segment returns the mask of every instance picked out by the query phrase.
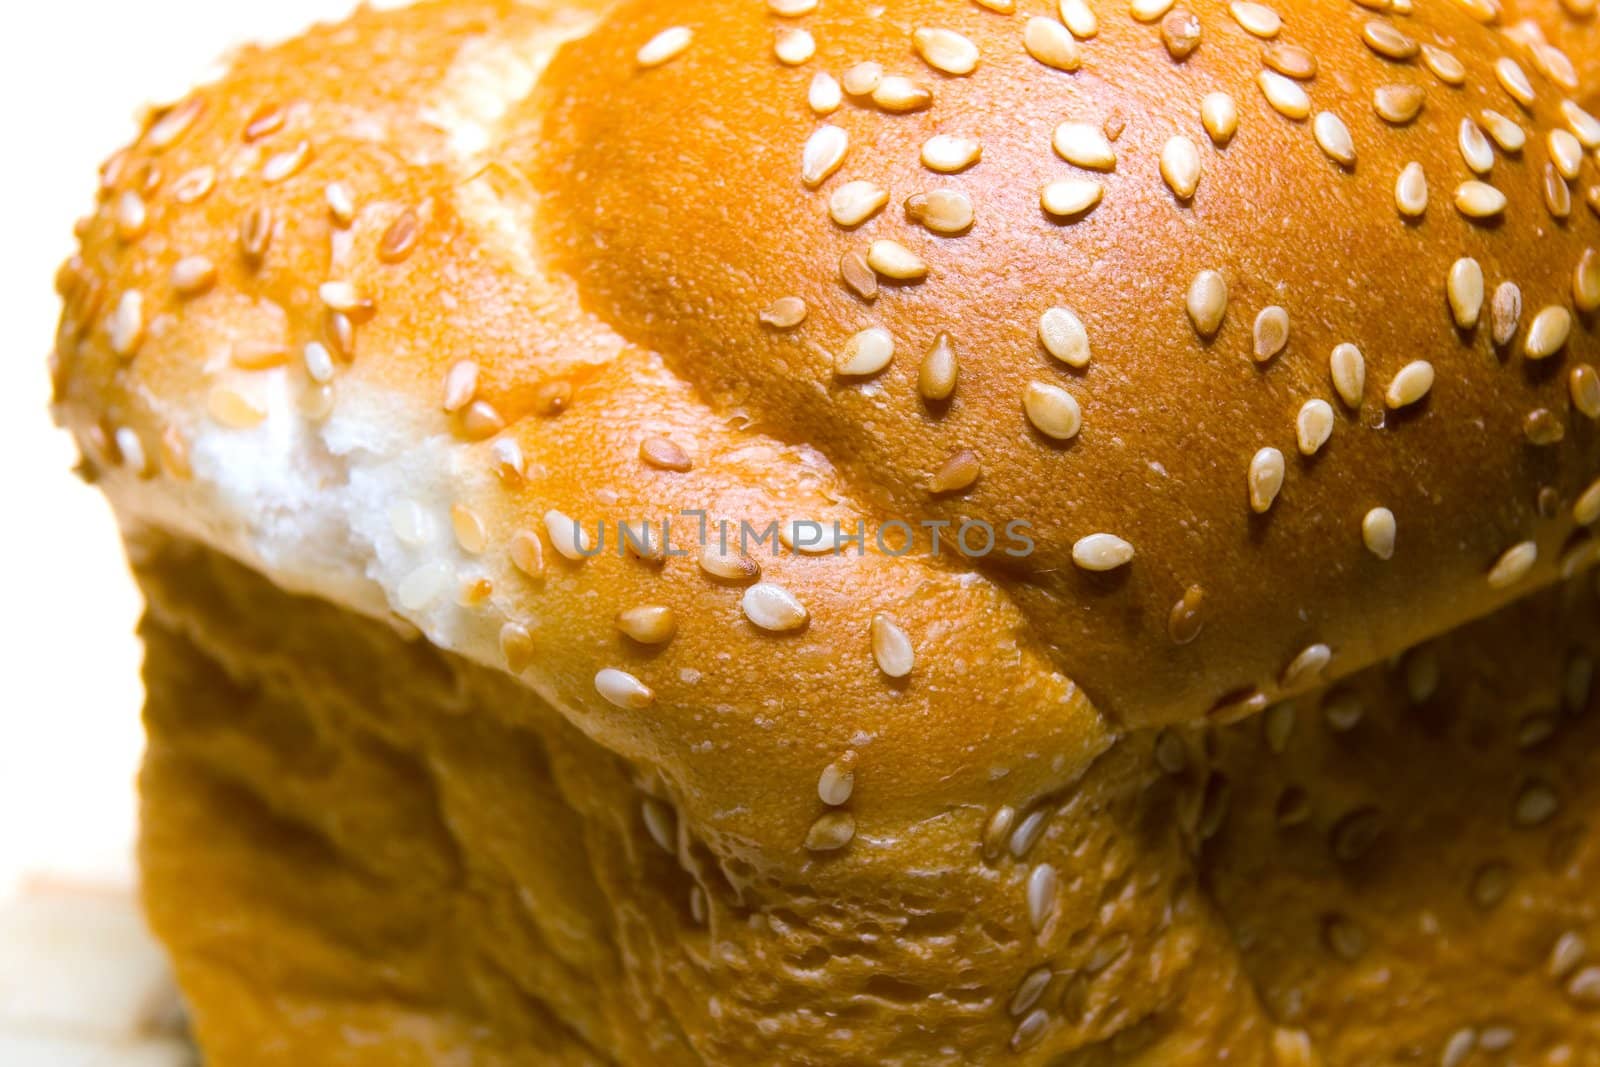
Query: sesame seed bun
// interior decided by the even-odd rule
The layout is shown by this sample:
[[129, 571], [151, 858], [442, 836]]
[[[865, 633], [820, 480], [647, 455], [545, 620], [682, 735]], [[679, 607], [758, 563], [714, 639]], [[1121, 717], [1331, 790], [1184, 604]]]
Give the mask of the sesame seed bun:
[[[876, 896], [930, 856], [976, 858], [972, 819], [1029, 811], [1168, 724], [1224, 723], [1345, 677], [1592, 564], [1599, 507], [1600, 129], [1586, 72], [1592, 14], [1537, 8], [1543, 40], [1479, 2], [1137, 3], [1014, 10], [1008, 0], [911, 0], [879, 11], [803, 0], [599, 3], [462, 0], [357, 16], [270, 50], [245, 50], [222, 80], [151, 114], [138, 141], [107, 163], [100, 199], [58, 281], [66, 305], [56, 351], [57, 408], [131, 535], [206, 546], [281, 588], [375, 619], [507, 682], [651, 782], [713, 854], [778, 885]], [[721, 520], [757, 529], [803, 519], [865, 531], [866, 550], [772, 550], [790, 528], [744, 550], [719, 545]], [[967, 900], [994, 887], [988, 867], [945, 891]]]

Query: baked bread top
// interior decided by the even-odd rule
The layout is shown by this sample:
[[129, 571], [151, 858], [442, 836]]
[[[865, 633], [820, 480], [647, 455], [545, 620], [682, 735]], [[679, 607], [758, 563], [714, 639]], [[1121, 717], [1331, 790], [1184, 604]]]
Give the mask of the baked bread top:
[[[1349, 3], [1064, 5], [1054, 10], [923, 0], [864, 10], [801, 1], [601, 4], [467, 0], [357, 15], [280, 47], [242, 52], [222, 81], [150, 114], [138, 141], [107, 164], [101, 198], [58, 282], [67, 305], [55, 355], [59, 410], [124, 520], [199, 537], [283, 584], [414, 628], [434, 643], [513, 672], [609, 749], [661, 770], [699, 822], [732, 842], [790, 847], [801, 865], [857, 825], [816, 807], [819, 790], [849, 772], [864, 837], [917, 832], [931, 803], [1020, 806], [1073, 780], [1123, 727], [1241, 715], [1369, 664], [1592, 561], [1600, 407], [1593, 311], [1600, 304], [1599, 121], [1582, 107], [1578, 68], [1454, 0], [1379, 9]], [[702, 552], [694, 511], [715, 521], [866, 523], [866, 553]], [[983, 559], [950, 547], [963, 523], [996, 539]], [[619, 524], [649, 522], [650, 546], [617, 552]], [[948, 522], [939, 554], [927, 546], [927, 521]]]

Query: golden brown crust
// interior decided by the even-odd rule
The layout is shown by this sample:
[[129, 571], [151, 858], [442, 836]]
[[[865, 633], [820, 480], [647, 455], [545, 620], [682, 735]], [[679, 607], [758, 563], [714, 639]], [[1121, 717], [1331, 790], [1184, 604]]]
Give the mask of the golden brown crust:
[[[1232, 930], [1269, 1012], [1286, 1025], [1306, 1028], [1328, 1064], [1396, 1062], [1499, 1062], [1492, 1055], [1506, 1052], [1514, 1063], [1600, 1064], [1600, 900], [1594, 892], [1600, 861], [1595, 822], [1600, 720], [1593, 679], [1600, 638], [1594, 586], [1585, 582], [1539, 595], [1316, 696], [1279, 707], [1259, 721], [1220, 733], [1214, 771], [1230, 783], [1231, 811], [1203, 853], [1203, 878]], [[1489, 1058], [1452, 1060], [1443, 1054], [1452, 1044]]]
[[[846, 876], [836, 860], [796, 874], [778, 853], [750, 853], [707, 835], [660, 776], [608, 754], [514, 681], [319, 601], [291, 597], [221, 555], [158, 537], [135, 541], [136, 570], [151, 606], [144, 625], [150, 752], [142, 775], [144, 896], [155, 930], [172, 951], [203, 1048], [229, 1067], [299, 1060], [351, 1067], [397, 1063], [902, 1064], [1054, 1062], [1072, 1066], [1209, 1064], [1222, 1049], [1237, 1063], [1266, 1065], [1272, 1030], [1193, 874], [1190, 856], [1201, 809], [1202, 757], [1193, 749], [1188, 771], [1172, 776], [1152, 761], [1150, 735], [1122, 742], [1078, 786], [1006, 818], [976, 805], [926, 804], [923, 833], [873, 841], [880, 862]], [[1046, 920], [1035, 930], [1027, 884], [1048, 866], [1056, 887], [1035, 890]], [[858, 799], [864, 832], [874, 831], [871, 794]]]

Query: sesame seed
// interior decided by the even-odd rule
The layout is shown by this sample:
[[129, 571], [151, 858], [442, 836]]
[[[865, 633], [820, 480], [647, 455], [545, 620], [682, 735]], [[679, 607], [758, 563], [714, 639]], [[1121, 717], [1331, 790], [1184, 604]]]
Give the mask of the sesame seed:
[[1254, 36], [1269, 39], [1278, 35], [1282, 27], [1281, 18], [1276, 12], [1262, 4], [1235, 0], [1229, 7], [1230, 14], [1241, 27]]
[[543, 519], [547, 535], [552, 545], [559, 554], [570, 560], [577, 561], [584, 559], [590, 547], [588, 534], [579, 524], [560, 511], [552, 509], [546, 512]]
[[1527, 133], [1519, 124], [1510, 118], [1492, 109], [1485, 109], [1481, 114], [1482, 122], [1490, 137], [1501, 150], [1509, 154], [1519, 153], [1526, 145]]
[[1517, 796], [1513, 810], [1513, 823], [1522, 827], [1536, 826], [1546, 822], [1556, 814], [1559, 809], [1559, 799], [1553, 789], [1546, 783], [1535, 780], [1525, 784]]
[[325, 187], [325, 199], [335, 223], [339, 228], [348, 228], [353, 222], [357, 210], [352, 194], [347, 185], [341, 182], [334, 182]]
[[1023, 1018], [1011, 1035], [1009, 1045], [1013, 1052], [1021, 1052], [1032, 1048], [1043, 1036], [1049, 1024], [1049, 1014], [1044, 1008], [1036, 1008]]
[[1234, 100], [1230, 95], [1220, 92], [1211, 92], [1203, 98], [1201, 106], [1201, 119], [1204, 127], [1214, 143], [1220, 146], [1231, 140], [1237, 130], [1238, 122], [1237, 107]]
[[1090, 39], [1098, 33], [1098, 20], [1086, 0], [1059, 0], [1058, 9], [1062, 21], [1073, 35], [1080, 40]]
[[1263, 56], [1263, 61], [1266, 66], [1287, 77], [1303, 81], [1314, 78], [1318, 69], [1318, 64], [1314, 55], [1308, 50], [1296, 45], [1279, 42], [1268, 47]]
[[450, 367], [446, 375], [443, 401], [442, 405], [445, 412], [453, 414], [466, 408], [476, 396], [479, 380], [479, 365], [473, 361], [463, 360], [457, 362]]
[[1434, 368], [1428, 361], [1416, 360], [1405, 365], [1393, 378], [1385, 395], [1386, 405], [1392, 409], [1398, 409], [1419, 402], [1431, 390], [1435, 376]]
[[645, 709], [656, 702], [656, 696], [649, 686], [628, 673], [615, 667], [606, 667], [595, 674], [595, 691], [608, 702], [631, 712]]
[[919, 366], [918, 381], [919, 392], [926, 400], [939, 401], [947, 399], [955, 389], [958, 372], [958, 360], [948, 333], [940, 332], [925, 354]]
[[1263, 94], [1271, 107], [1285, 117], [1298, 121], [1303, 120], [1310, 115], [1310, 99], [1305, 90], [1296, 82], [1270, 70], [1264, 70], [1258, 73], [1257, 82]]
[[1196, 191], [1201, 174], [1201, 161], [1197, 147], [1189, 138], [1175, 135], [1165, 143], [1160, 158], [1160, 169], [1163, 179], [1178, 199], [1185, 200], [1191, 199]]
[[197, 97], [191, 97], [183, 102], [160, 113], [145, 134], [145, 143], [153, 149], [160, 150], [170, 146], [190, 128], [201, 112], [204, 103]]
[[115, 227], [119, 239], [125, 242], [131, 242], [143, 235], [147, 228], [148, 220], [148, 213], [144, 200], [136, 191], [127, 190], [119, 194], [116, 202], [115, 219]]
[[1339, 862], [1350, 863], [1358, 860], [1369, 851], [1382, 831], [1383, 822], [1380, 810], [1373, 806], [1367, 805], [1355, 809], [1343, 816], [1335, 823], [1330, 832], [1330, 844], [1333, 855]]
[[803, 150], [802, 165], [802, 181], [809, 188], [817, 188], [841, 166], [849, 146], [849, 134], [840, 127], [829, 124], [822, 126], [810, 135]]
[[1520, 288], [1514, 283], [1507, 281], [1498, 286], [1491, 301], [1491, 331], [1494, 344], [1500, 347], [1506, 346], [1514, 336], [1519, 326], [1522, 309], [1522, 298]]
[[858, 333], [848, 340], [837, 356], [835, 362], [835, 370], [840, 375], [858, 377], [878, 374], [888, 366], [894, 355], [894, 340], [889, 331], [880, 327], [872, 327]]
[[1544, 359], [1556, 354], [1564, 348], [1571, 333], [1572, 315], [1564, 306], [1547, 306], [1536, 314], [1529, 326], [1524, 343], [1524, 353], [1530, 359]]
[[1325, 400], [1313, 399], [1305, 402], [1298, 413], [1296, 423], [1298, 449], [1304, 455], [1314, 455], [1327, 443], [1333, 431], [1335, 419], [1332, 407]]
[[204, 256], [188, 256], [181, 259], [174, 265], [170, 277], [171, 285], [178, 295], [184, 297], [191, 297], [202, 294], [216, 284], [217, 272], [213, 262]]
[[230, 351], [230, 361], [234, 366], [247, 370], [261, 370], [284, 365], [288, 362], [289, 353], [284, 345], [272, 342], [249, 341], [240, 343]]
[[1425, 106], [1425, 93], [1420, 87], [1408, 85], [1385, 85], [1374, 91], [1374, 111], [1385, 121], [1394, 125], [1405, 125], [1415, 120]]
[[815, 39], [809, 31], [802, 29], [783, 29], [776, 34], [774, 46], [774, 54], [781, 63], [791, 66], [798, 66], [808, 61], [815, 55], [816, 49]]
[[1256, 452], [1249, 465], [1248, 476], [1249, 499], [1252, 510], [1258, 514], [1263, 514], [1272, 508], [1282, 488], [1286, 472], [1286, 465], [1282, 452], [1272, 447], [1264, 447]]
[[1378, 559], [1387, 561], [1392, 558], [1395, 550], [1397, 531], [1396, 518], [1390, 509], [1383, 507], [1375, 507], [1367, 512], [1362, 521], [1362, 535], [1365, 546]]
[[481, 554], [487, 546], [487, 530], [483, 521], [477, 513], [465, 505], [458, 503], [453, 505], [450, 513], [453, 533], [460, 548], [470, 554]]
[[251, 266], [259, 266], [264, 260], [274, 232], [274, 220], [270, 207], [264, 204], [257, 204], [252, 207], [241, 220], [240, 233], [240, 244], [242, 255]]
[[905, 113], [928, 107], [933, 103], [933, 95], [931, 91], [917, 84], [910, 79], [899, 75], [890, 75], [884, 77], [871, 94], [872, 101], [880, 108], [891, 113]]
[[1202, 336], [1209, 339], [1218, 332], [1225, 317], [1228, 303], [1228, 289], [1223, 276], [1215, 270], [1202, 270], [1193, 279], [1186, 295], [1186, 310], [1196, 331]]
[[950, 456], [931, 477], [929, 487], [930, 492], [937, 494], [963, 491], [975, 483], [980, 474], [980, 462], [975, 452], [969, 449], [962, 449]]
[[1594, 150], [1600, 147], [1600, 120], [1570, 100], [1563, 100], [1560, 106], [1562, 116], [1585, 150]]
[[884, 73], [881, 65], [874, 62], [864, 62], [854, 65], [845, 71], [843, 77], [843, 89], [852, 96], [869, 96], [880, 85]]
[[516, 532], [509, 541], [508, 550], [514, 566], [530, 578], [540, 578], [544, 573], [543, 544], [539, 537], [531, 531], [524, 530]]
[[113, 436], [117, 450], [121, 455], [122, 465], [129, 471], [137, 475], [144, 475], [148, 469], [148, 459], [141, 440], [135, 431], [127, 427], [118, 428]]
[[812, 111], [819, 115], [828, 115], [837, 110], [842, 104], [842, 90], [838, 81], [829, 72], [819, 71], [813, 77], [808, 89], [807, 100]]
[[1173, 643], [1181, 646], [1188, 644], [1195, 640], [1203, 629], [1204, 621], [1201, 610], [1204, 600], [1204, 589], [1198, 585], [1191, 585], [1186, 589], [1184, 594], [1173, 606], [1169, 613], [1168, 622], [1168, 634]]
[[507, 622], [501, 629], [499, 635], [499, 646], [508, 668], [514, 674], [520, 674], [532, 665], [535, 652], [534, 643], [528, 631], [519, 624]]
[[1533, 86], [1526, 72], [1516, 60], [1510, 57], [1502, 57], [1496, 61], [1494, 69], [1497, 80], [1510, 96], [1524, 107], [1531, 108], [1536, 98]]
[[1048, 214], [1060, 218], [1075, 218], [1092, 210], [1102, 200], [1103, 188], [1099, 182], [1082, 179], [1067, 179], [1046, 184], [1041, 194], [1041, 205]]
[[645, 797], [641, 806], [641, 817], [648, 834], [662, 851], [671, 854], [675, 854], [677, 833], [675, 812], [669, 806], [652, 797]]
[[410, 208], [406, 208], [386, 229], [380, 241], [378, 252], [380, 261], [389, 264], [399, 263], [407, 258], [415, 247], [421, 235], [421, 222], [416, 212]]
[[1100, 128], [1090, 124], [1078, 122], [1065, 122], [1057, 126], [1053, 132], [1052, 143], [1055, 152], [1065, 161], [1081, 168], [1102, 171], [1114, 170], [1117, 159], [1115, 152]]
[[1325, 944], [1334, 955], [1347, 962], [1358, 960], [1365, 952], [1368, 944], [1366, 934], [1356, 925], [1345, 917], [1337, 915], [1330, 915], [1323, 922], [1323, 935]]
[[505, 420], [491, 404], [482, 400], [475, 400], [460, 414], [460, 428], [463, 435], [470, 440], [483, 440], [491, 437], [505, 428]]
[[1584, 416], [1590, 419], [1600, 419], [1600, 375], [1592, 365], [1587, 363], [1580, 363], [1573, 367], [1569, 375], [1569, 389], [1574, 407]]
[[1046, 862], [1034, 866], [1029, 872], [1026, 882], [1026, 902], [1030, 924], [1035, 933], [1042, 932], [1054, 915], [1057, 908], [1057, 874], [1055, 868]]
[[1068, 440], [1076, 436], [1082, 425], [1081, 409], [1076, 399], [1063, 388], [1049, 383], [1035, 381], [1028, 384], [1024, 397], [1024, 410], [1029, 421], [1040, 433], [1055, 440]]
[[888, 191], [870, 181], [852, 181], [839, 186], [831, 195], [829, 201], [829, 213], [834, 222], [844, 228], [852, 228], [860, 225], [876, 214], [887, 204], [889, 197]]
[[1253, 326], [1253, 355], [1256, 362], [1266, 362], [1278, 355], [1287, 347], [1290, 333], [1290, 320], [1288, 312], [1280, 306], [1269, 306], [1258, 313]]
[[205, 198], [215, 188], [216, 172], [214, 167], [207, 165], [196, 168], [179, 177], [174, 183], [172, 189], [172, 196], [177, 203], [184, 205], [194, 204]]
[[934, 190], [929, 192], [914, 194], [905, 201], [905, 210], [908, 218], [921, 224], [932, 232], [946, 236], [962, 233], [971, 227], [974, 221], [974, 210], [970, 198], [964, 193], [953, 190]]
[[1448, 300], [1456, 326], [1464, 331], [1474, 329], [1479, 322], [1485, 294], [1485, 283], [1482, 270], [1476, 259], [1462, 258], [1455, 261], [1448, 274], [1446, 288]]
[[808, 307], [805, 301], [799, 297], [787, 296], [778, 299], [759, 313], [759, 319], [764, 325], [781, 330], [791, 329], [801, 324], [808, 315]]
[[933, 28], [917, 28], [913, 34], [913, 44], [917, 52], [928, 65], [943, 73], [958, 76], [968, 75], [976, 69], [979, 59], [979, 50], [973, 42], [955, 31]]
[[1044, 17], [1031, 17], [1027, 22], [1024, 33], [1024, 48], [1032, 58], [1048, 67], [1069, 72], [1077, 70], [1082, 62], [1081, 49], [1071, 33], [1060, 23]]
[[1362, 38], [1371, 50], [1384, 58], [1398, 62], [1406, 61], [1416, 56], [1419, 50], [1418, 44], [1390, 23], [1372, 19], [1364, 25], [1362, 31]]
[[307, 343], [302, 352], [303, 361], [309, 377], [316, 383], [325, 384], [333, 380], [335, 369], [333, 358], [325, 345], [315, 340]]
[[1269, 708], [1263, 715], [1263, 734], [1269, 750], [1275, 754], [1280, 755], [1286, 751], [1292, 736], [1296, 720], [1296, 709], [1293, 702], [1286, 701]]
[[1567, 995], [1577, 1003], [1591, 1007], [1600, 1006], [1600, 966], [1593, 966], [1581, 970], [1569, 980], [1566, 986]]
[[1102, 572], [1114, 570], [1127, 564], [1134, 558], [1135, 551], [1133, 546], [1121, 537], [1108, 533], [1095, 533], [1082, 538], [1075, 542], [1072, 552], [1073, 561], [1081, 569], [1092, 572]]
[[1291, 660], [1278, 681], [1285, 689], [1292, 689], [1320, 677], [1333, 659], [1333, 650], [1324, 645], [1307, 645]]
[[1460, 152], [1469, 169], [1480, 175], [1487, 175], [1492, 168], [1495, 160], [1493, 149], [1483, 131], [1469, 118], [1463, 118], [1459, 126], [1458, 141]]
[[880, 670], [891, 678], [903, 678], [910, 674], [915, 664], [915, 650], [909, 637], [893, 618], [880, 612], [873, 617], [870, 628], [870, 637], [873, 656]]
[[681, 54], [690, 44], [693, 38], [693, 31], [687, 27], [677, 26], [660, 31], [639, 49], [636, 55], [637, 66], [645, 69], [659, 67]]
[[759, 582], [747, 589], [742, 598], [741, 604], [745, 615], [756, 627], [773, 632], [786, 632], [798, 629], [807, 623], [809, 616], [804, 606], [785, 587], [769, 582]]
[[1466, 75], [1465, 66], [1451, 53], [1432, 44], [1422, 44], [1420, 48], [1423, 65], [1442, 82], [1452, 86], [1459, 86], [1465, 83]]
[[866, 253], [858, 249], [851, 249], [842, 254], [840, 264], [841, 279], [850, 290], [869, 303], [877, 299], [879, 292], [878, 276], [868, 263]]
[[1425, 214], [1428, 203], [1428, 190], [1425, 172], [1420, 163], [1410, 162], [1403, 168], [1397, 179], [1395, 190], [1395, 200], [1397, 209], [1401, 215], [1410, 218], [1419, 218]]
[[145, 321], [143, 296], [139, 290], [128, 290], [123, 293], [109, 318], [107, 326], [109, 343], [114, 354], [123, 359], [130, 359], [136, 354], [145, 337]]
[[1346, 124], [1336, 116], [1329, 112], [1320, 112], [1313, 121], [1313, 136], [1319, 146], [1328, 157], [1346, 168], [1354, 167], [1356, 160], [1356, 153], [1352, 137]]
[[265, 138], [280, 131], [287, 121], [287, 113], [282, 107], [271, 103], [267, 103], [258, 108], [244, 128], [243, 137], [246, 142], [253, 142]]
[[292, 149], [269, 157], [263, 165], [261, 174], [263, 181], [273, 184], [286, 180], [298, 172], [309, 159], [311, 152], [309, 142], [301, 141]]
[[[1530, 47], [1531, 55], [1535, 68], [1567, 92], [1576, 92], [1579, 87], [1579, 79], [1577, 71], [1570, 57], [1555, 46], [1542, 41], [1532, 43]], [[1590, 9], [1591, 15], [1597, 6], [1591, 0], [1576, 0], [1576, 3], [1586, 4]], [[1568, 3], [1569, 10], [1573, 8], [1573, 3]]]
[[1574, 302], [1579, 311], [1587, 313], [1600, 310], [1600, 253], [1590, 246], [1582, 252], [1575, 267], [1572, 283]]
[[1572, 195], [1566, 181], [1562, 179], [1553, 164], [1547, 162], [1542, 173], [1544, 201], [1548, 211], [1553, 218], [1564, 220], [1570, 216], [1572, 205]]
[[1130, 0], [1130, 14], [1135, 20], [1146, 23], [1151, 23], [1163, 17], [1172, 8], [1174, 0]]
[[651, 467], [667, 471], [681, 473], [691, 470], [693, 465], [689, 454], [681, 447], [669, 438], [660, 436], [653, 436], [641, 440], [639, 451], [641, 460]]
[[642, 644], [655, 645], [669, 642], [676, 633], [676, 619], [671, 607], [655, 604], [645, 604], [628, 608], [619, 612], [615, 620], [618, 630], [631, 639]]
[[1566, 130], [1554, 129], [1547, 135], [1546, 146], [1552, 162], [1563, 179], [1567, 181], [1574, 181], [1578, 178], [1583, 160], [1583, 147], [1572, 133]]
[[366, 305], [353, 283], [341, 281], [330, 281], [320, 285], [318, 291], [320, 299], [330, 310], [348, 314], [363, 310]]
[[1011, 805], [1002, 805], [990, 815], [981, 836], [984, 857], [991, 860], [998, 858], [1004, 848], [1015, 819], [1016, 811]]
[[923, 165], [929, 169], [941, 173], [958, 173], [980, 161], [982, 150], [981, 143], [975, 139], [945, 134], [941, 134], [931, 138], [923, 144], [920, 155]]
[[1583, 936], [1575, 930], [1568, 930], [1560, 935], [1552, 947], [1546, 969], [1550, 977], [1558, 979], [1565, 978], [1580, 966], [1587, 953], [1587, 945]]
[[1080, 369], [1087, 366], [1090, 360], [1090, 346], [1087, 333], [1080, 319], [1069, 309], [1055, 307], [1044, 311], [1039, 323], [1039, 337], [1046, 350], [1052, 357], [1069, 366]]
[[1547, 408], [1538, 408], [1525, 415], [1523, 422], [1523, 430], [1526, 440], [1532, 445], [1539, 447], [1547, 447], [1559, 443], [1564, 437], [1565, 429], [1559, 417]]
[[1497, 217], [1505, 210], [1507, 203], [1505, 195], [1496, 188], [1481, 181], [1467, 181], [1458, 186], [1455, 193], [1455, 205], [1462, 214], [1472, 219], [1485, 219]]
[[419, 612], [429, 607], [440, 598], [456, 578], [450, 568], [442, 562], [431, 562], [418, 567], [403, 578], [396, 591], [400, 607], [406, 611]]
[[848, 750], [837, 759], [827, 765], [819, 775], [817, 792], [819, 799], [831, 808], [846, 805], [853, 794], [854, 784], [854, 769], [857, 759], [854, 750]]
[[1177, 9], [1169, 12], [1162, 20], [1160, 29], [1161, 39], [1171, 57], [1180, 62], [1188, 58], [1200, 46], [1202, 35], [1202, 27], [1198, 18], [1191, 12], [1181, 9]]
[[1018, 1017], [1030, 1011], [1037, 1003], [1044, 993], [1054, 975], [1050, 966], [1046, 965], [1036, 968], [1025, 975], [1015, 991], [1008, 1005], [1008, 1012], [1013, 1017]]
[[1504, 589], [1516, 584], [1526, 577], [1536, 562], [1538, 555], [1537, 545], [1532, 541], [1523, 541], [1505, 550], [1497, 559], [1489, 571], [1488, 578], [1489, 585], [1495, 589]]
[[1009, 836], [1008, 848], [1012, 856], [1018, 860], [1025, 859], [1042, 836], [1051, 811], [1046, 807], [1039, 807], [1028, 813]]
[[819, 817], [810, 827], [805, 840], [805, 849], [814, 852], [826, 852], [839, 850], [847, 846], [855, 835], [855, 819], [850, 813], [842, 811], [831, 811]]
[[259, 425], [267, 416], [267, 410], [256, 401], [235, 389], [227, 386], [218, 386], [211, 389], [207, 398], [207, 410], [213, 420], [225, 427], [233, 429], [246, 429]]
[[767, 8], [776, 16], [787, 18], [795, 18], [811, 13], [817, 9], [818, 0], [767, 0]]

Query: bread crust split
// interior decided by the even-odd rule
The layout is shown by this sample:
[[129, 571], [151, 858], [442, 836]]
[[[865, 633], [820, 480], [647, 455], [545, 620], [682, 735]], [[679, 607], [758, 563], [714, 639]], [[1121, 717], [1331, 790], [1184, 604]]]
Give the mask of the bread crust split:
[[[244, 51], [221, 81], [150, 114], [138, 141], [107, 163], [100, 198], [58, 280], [57, 409], [136, 544], [182, 544], [184, 564], [140, 563], [142, 580], [179, 615], [262, 629], [250, 650], [152, 614], [152, 662], [239, 698], [219, 661], [299, 695], [336, 756], [384, 732], [282, 657], [300, 611], [265, 586], [321, 598], [326, 641], [397, 642], [361, 660], [380, 703], [399, 669], [456, 679], [428, 701], [500, 707], [506, 745], [533, 729], [595, 775], [653, 798], [590, 811], [574, 784], [575, 834], [604, 837], [622, 887], [593, 896], [596, 945], [501, 945], [455, 891], [409, 900], [406, 925], [472, 938], [498, 966], [408, 942], [406, 967], [462, 967], [461, 982], [400, 981], [369, 1025], [426, 1060], [433, 1041], [489, 1062], [547, 1044], [582, 1057], [903, 1061], [1063, 1056], [1105, 1062], [1344, 1053], [1270, 997], [1269, 965], [1229, 945], [1230, 902], [1200, 884], [1195, 857], [1223, 778], [1156, 774], [1159, 730], [1204, 731], [1338, 682], [1592, 565], [1599, 508], [1600, 191], [1591, 14], [1578, 6], [1372, 3], [1063, 5], [1044, 13], [952, 0], [887, 5], [460, 0], [358, 15], [272, 49]], [[285, 1029], [276, 991], [295, 988], [312, 1015], [384, 947], [385, 913], [349, 878], [404, 842], [390, 820], [409, 810], [438, 837], [416, 859], [447, 885], [493, 832], [464, 834], [432, 810], [433, 708], [407, 705], [407, 758], [334, 774], [332, 807], [376, 829], [346, 842], [285, 790], [256, 750], [276, 720], [217, 729], [218, 750], [150, 766], [150, 863], [180, 870], [150, 897], [217, 1046], [248, 1062], [250, 1040]], [[1029, 524], [1030, 555], [586, 553], [581, 533], [687, 513], [746, 522]], [[301, 863], [328, 868], [287, 928], [235, 941], [177, 902], [190, 878], [216, 878], [230, 906], [259, 863], [284, 887]], [[1060, 864], [982, 861], [984, 828], [1043, 809], [1083, 809]], [[769, 893], [740, 903], [747, 945], [696, 944], [683, 922], [698, 864]], [[185, 868], [235, 785], [263, 824], [212, 870]], [[607, 994], [644, 996], [638, 1019], [612, 1004], [581, 1011], [518, 969], [562, 960]], [[292, 944], [269, 979], [212, 973], [213, 934], [234, 953]], [[174, 685], [151, 705], [175, 747], [212, 740]], [[373, 925], [327, 956], [312, 903], [322, 893]], [[1006, 1010], [1020, 983], [1047, 961], [1063, 975], [1056, 1009]], [[631, 854], [647, 810], [694, 868]], [[485, 740], [449, 772], [467, 788], [496, 745]], [[496, 870], [492, 909], [540, 865]], [[1031, 931], [1028, 890], [1064, 910]], [[361, 1062], [328, 1028], [302, 1040]], [[444, 899], [463, 910], [459, 932], [428, 913]], [[237, 615], [204, 608], [237, 585]]]

